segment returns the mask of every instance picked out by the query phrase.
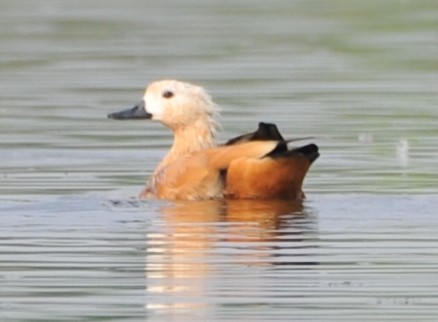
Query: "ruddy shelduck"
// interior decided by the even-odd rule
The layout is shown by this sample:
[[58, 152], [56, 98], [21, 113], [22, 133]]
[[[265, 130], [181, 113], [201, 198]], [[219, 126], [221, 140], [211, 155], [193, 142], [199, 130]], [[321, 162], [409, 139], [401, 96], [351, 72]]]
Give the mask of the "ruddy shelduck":
[[160, 122], [174, 132], [174, 142], [168, 153], [157, 166], [140, 195], [141, 199], [192, 200], [201, 200], [226, 198], [235, 199], [303, 199], [302, 184], [311, 164], [319, 157], [318, 148], [314, 143], [296, 148], [290, 148], [289, 143], [295, 140], [285, 140], [274, 124], [260, 123], [256, 131], [232, 139], [224, 144], [218, 145], [214, 139], [219, 126], [215, 118], [218, 113], [218, 109], [206, 91], [201, 87], [189, 83], [172, 80], [163, 80], [152, 83], [148, 86], [141, 102], [131, 109], [109, 114], [109, 118], [120, 120], [133, 119], [151, 119]]

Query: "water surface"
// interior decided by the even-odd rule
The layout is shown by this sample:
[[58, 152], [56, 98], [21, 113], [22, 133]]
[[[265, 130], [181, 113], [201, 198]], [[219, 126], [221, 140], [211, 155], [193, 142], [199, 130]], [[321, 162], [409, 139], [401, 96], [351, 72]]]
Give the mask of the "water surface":
[[[250, 6], [247, 1], [111, 1], [11, 1], [1, 1], [0, 56], [0, 307], [0, 321], [34, 321], [255, 320], [354, 320], [435, 321], [437, 316], [438, 270], [437, 232], [438, 142], [437, 4], [433, 1], [252, 1]], [[183, 203], [139, 202], [134, 198], [172, 141], [169, 131], [154, 122], [117, 122], [106, 119], [107, 113], [134, 105], [141, 97], [146, 83], [161, 78], [178, 78], [205, 86], [222, 109], [220, 141], [254, 129], [259, 121], [275, 122], [286, 137], [314, 136], [322, 155], [313, 166], [304, 186], [309, 199], [302, 203], [252, 201]]]

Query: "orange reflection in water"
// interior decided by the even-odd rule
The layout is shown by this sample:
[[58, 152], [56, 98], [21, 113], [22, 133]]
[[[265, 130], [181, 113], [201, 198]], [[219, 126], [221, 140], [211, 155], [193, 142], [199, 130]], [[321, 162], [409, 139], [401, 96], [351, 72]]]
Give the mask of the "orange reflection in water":
[[[218, 201], [214, 200], [195, 202], [175, 202], [166, 206], [161, 209], [164, 224], [161, 232], [148, 234], [148, 248], [146, 260], [147, 291], [148, 297], [146, 308], [151, 309], [165, 309], [167, 314], [195, 307], [198, 313], [202, 315], [202, 310], [206, 308], [206, 297], [213, 292], [211, 281], [224, 272], [218, 272], [222, 265], [232, 266], [267, 266], [272, 265], [272, 244], [285, 221], [284, 215], [301, 217], [305, 216], [302, 201], [266, 200], [238, 200]], [[244, 251], [249, 247], [251, 251]]]

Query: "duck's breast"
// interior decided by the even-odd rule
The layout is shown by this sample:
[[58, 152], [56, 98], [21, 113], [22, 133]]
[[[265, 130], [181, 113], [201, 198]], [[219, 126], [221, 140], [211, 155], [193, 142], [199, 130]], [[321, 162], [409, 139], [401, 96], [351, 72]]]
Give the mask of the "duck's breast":
[[189, 155], [178, 159], [168, 165], [155, 175], [155, 194], [158, 199], [177, 200], [198, 200], [213, 199], [222, 197], [223, 186], [223, 182], [220, 171], [212, 167], [208, 160], [207, 155], [198, 153], [197, 154]]

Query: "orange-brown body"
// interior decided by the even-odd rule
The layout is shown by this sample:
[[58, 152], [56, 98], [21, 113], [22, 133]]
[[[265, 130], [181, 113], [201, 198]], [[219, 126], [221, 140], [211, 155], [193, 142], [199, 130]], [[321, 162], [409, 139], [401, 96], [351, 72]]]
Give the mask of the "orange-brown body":
[[226, 193], [227, 197], [235, 199], [301, 199], [305, 196], [302, 191], [302, 186], [304, 178], [311, 164], [304, 156], [297, 156], [292, 158], [281, 158], [277, 159], [269, 158], [257, 159], [241, 158], [234, 161], [229, 168], [226, 179]]
[[298, 148], [289, 148], [290, 141], [284, 140], [274, 124], [260, 123], [257, 130], [230, 140], [224, 145], [217, 145], [214, 140], [214, 135], [218, 126], [213, 117], [216, 112], [214, 105], [208, 95], [202, 88], [186, 83], [174, 81], [162, 81], [151, 84], [146, 91], [143, 101], [131, 110], [111, 114], [110, 117], [116, 119], [141, 118], [149, 118], [160, 121], [174, 132], [174, 142], [169, 152], [156, 168], [140, 197], [173, 200], [200, 200], [225, 198], [236, 199], [303, 199], [302, 184], [311, 164], [319, 155], [317, 145], [311, 144]]

